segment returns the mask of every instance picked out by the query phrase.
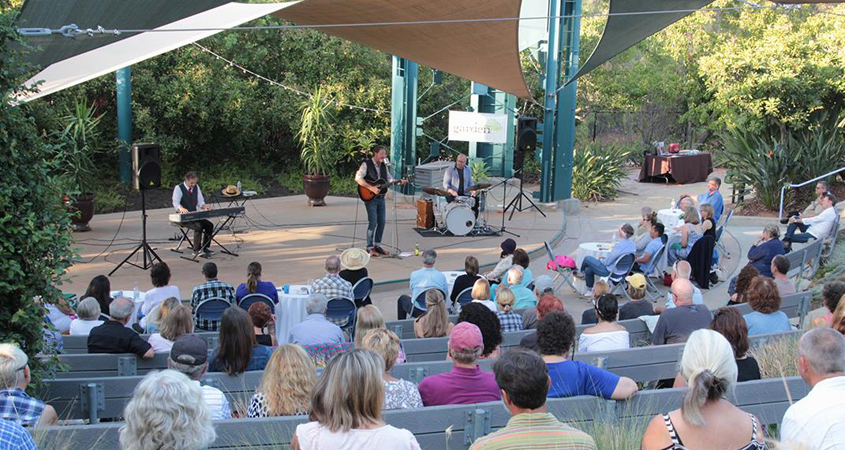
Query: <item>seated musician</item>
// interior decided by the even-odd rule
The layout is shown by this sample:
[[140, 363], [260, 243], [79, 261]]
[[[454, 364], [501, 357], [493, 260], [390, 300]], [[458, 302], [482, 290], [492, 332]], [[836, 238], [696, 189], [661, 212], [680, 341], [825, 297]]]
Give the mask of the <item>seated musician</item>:
[[[195, 172], [187, 172], [184, 178], [184, 182], [174, 187], [172, 198], [172, 204], [178, 213], [183, 214], [200, 210], [209, 210], [212, 208], [205, 203], [201, 190], [197, 183], [198, 178]], [[211, 221], [204, 219], [182, 223], [183, 227], [194, 230], [193, 248], [194, 254], [203, 253], [206, 257], [214, 253], [209, 248], [211, 236], [214, 228]]]
[[[447, 203], [451, 203], [458, 197], [468, 196], [476, 194], [471, 189], [475, 184], [472, 179], [471, 170], [467, 163], [467, 156], [463, 154], [459, 154], [456, 159], [455, 165], [447, 169], [444, 174], [443, 183], [443, 187], [449, 194], [446, 198]], [[471, 207], [477, 218], [479, 206], [476, 200]]]

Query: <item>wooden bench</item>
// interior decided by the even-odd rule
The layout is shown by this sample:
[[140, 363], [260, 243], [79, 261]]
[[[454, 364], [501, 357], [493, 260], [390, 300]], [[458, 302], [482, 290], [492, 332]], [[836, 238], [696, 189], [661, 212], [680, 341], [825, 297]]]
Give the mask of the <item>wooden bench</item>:
[[[467, 449], [475, 439], [505, 426], [510, 417], [500, 401], [479, 404], [430, 407], [419, 409], [388, 411], [384, 413], [384, 420], [395, 427], [407, 429], [413, 433], [423, 449]], [[596, 422], [626, 426], [632, 422], [644, 423], [653, 416], [680, 407], [685, 388], [641, 392], [628, 401], [606, 400], [594, 397], [576, 397], [548, 400], [548, 410], [562, 421], [583, 429]], [[254, 419], [233, 419], [214, 422], [218, 440], [209, 446], [209, 450], [241, 450], [245, 448], [268, 450], [289, 444], [296, 426], [307, 421], [303, 415]], [[798, 376], [784, 379], [771, 379], [739, 383], [728, 398], [743, 410], [753, 413], [765, 424], [779, 424], [789, 404], [789, 395], [794, 402], [807, 395], [809, 388]], [[39, 448], [81, 448], [92, 450], [120, 448], [117, 432], [124, 424], [118, 422], [90, 425], [74, 425], [51, 427], [35, 433]]]
[[[67, 335], [62, 336], [63, 348], [63, 354], [88, 354], [87, 345], [88, 336], [80, 336], [76, 335], [72, 336]], [[217, 346], [219, 333], [215, 332], [211, 332], [204, 331], [194, 333], [206, 340], [210, 348], [216, 348]], [[150, 335], [146, 334], [141, 334], [141, 339], [148, 340]]]

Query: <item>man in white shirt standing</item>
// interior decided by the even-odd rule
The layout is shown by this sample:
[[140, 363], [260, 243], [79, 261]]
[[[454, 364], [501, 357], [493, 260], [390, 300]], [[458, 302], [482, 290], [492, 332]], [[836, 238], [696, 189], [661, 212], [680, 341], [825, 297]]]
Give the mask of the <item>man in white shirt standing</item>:
[[[783, 239], [784, 245], [787, 252], [791, 251], [792, 242], [805, 243], [812, 239], [824, 239], [828, 237], [832, 231], [837, 212], [835, 208], [837, 200], [833, 193], [827, 192], [821, 196], [822, 212], [816, 216], [800, 218], [793, 217], [789, 219], [789, 225]], [[795, 233], [800, 229], [801, 233]]]
[[[200, 210], [209, 210], [212, 208], [205, 203], [201, 190], [197, 183], [198, 178], [195, 172], [188, 172], [184, 178], [184, 182], [174, 187], [172, 198], [172, 205], [178, 213], [183, 214]], [[213, 224], [208, 220], [203, 219], [195, 221], [183, 223], [181, 226], [194, 230], [194, 234], [193, 249], [195, 253], [203, 252], [207, 256], [213, 253], [209, 248], [210, 241], [213, 230]]]
[[[194, 334], [187, 334], [180, 337], [174, 342], [167, 362], [168, 368], [182, 373], [198, 384], [208, 369], [208, 348], [205, 340]], [[207, 385], [201, 387], [203, 398], [209, 408], [211, 420], [231, 419], [231, 408], [225, 395], [218, 389]]]
[[833, 328], [822, 327], [811, 330], [802, 336], [798, 345], [798, 369], [802, 378], [812, 389], [806, 397], [792, 405], [786, 412], [782, 421], [780, 438], [782, 442], [798, 444], [816, 450], [845, 450], [845, 375], [842, 370], [845, 365], [845, 337]]

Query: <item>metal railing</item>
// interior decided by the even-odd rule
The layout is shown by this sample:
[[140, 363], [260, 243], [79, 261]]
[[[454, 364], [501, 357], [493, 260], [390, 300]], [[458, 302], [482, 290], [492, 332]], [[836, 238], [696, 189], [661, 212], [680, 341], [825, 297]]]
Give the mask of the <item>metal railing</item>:
[[783, 205], [786, 188], [796, 188], [805, 186], [809, 184], [837, 174], [840, 172], [845, 171], [845, 167], [843, 167], [838, 169], [804, 182], [797, 184], [788, 184], [783, 186], [781, 190], [780, 196], [779, 213], [779, 219], [783, 219]]

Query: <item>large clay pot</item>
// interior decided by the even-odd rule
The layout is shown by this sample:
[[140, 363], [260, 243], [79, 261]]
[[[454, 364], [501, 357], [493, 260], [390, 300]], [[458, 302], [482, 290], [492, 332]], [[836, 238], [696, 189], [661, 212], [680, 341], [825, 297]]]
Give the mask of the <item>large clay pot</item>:
[[95, 209], [94, 194], [80, 194], [74, 201], [66, 195], [63, 199], [66, 207], [72, 215], [71, 220], [74, 227], [75, 231], [90, 231], [89, 221], [94, 217]]
[[324, 198], [326, 197], [330, 189], [330, 176], [324, 175], [303, 175], [303, 183], [304, 191], [309, 200], [309, 206], [325, 206]]

